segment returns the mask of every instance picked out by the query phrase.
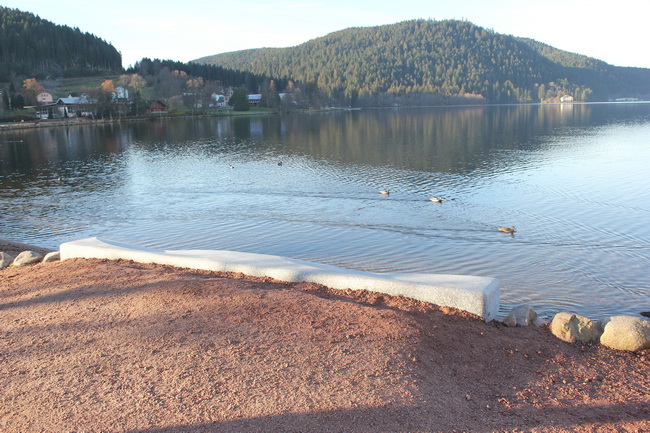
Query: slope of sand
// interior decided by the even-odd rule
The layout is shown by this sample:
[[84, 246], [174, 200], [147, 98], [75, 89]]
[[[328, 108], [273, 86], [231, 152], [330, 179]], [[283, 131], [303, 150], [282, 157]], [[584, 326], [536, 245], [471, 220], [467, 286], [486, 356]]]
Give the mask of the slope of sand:
[[[307, 283], [287, 284], [274, 281], [129, 262], [73, 259], [63, 262], [0, 270], [0, 432], [114, 432], [343, 431], [350, 432], [401, 431], [488, 432], [499, 431], [580, 432], [603, 431], [650, 431], [650, 350], [635, 354], [594, 346], [571, 345], [555, 339], [545, 328], [509, 328], [497, 323], [485, 323], [469, 314], [405, 299], [353, 291], [335, 291]], [[0, 243], [0, 251], [10, 252], [7, 243]]]

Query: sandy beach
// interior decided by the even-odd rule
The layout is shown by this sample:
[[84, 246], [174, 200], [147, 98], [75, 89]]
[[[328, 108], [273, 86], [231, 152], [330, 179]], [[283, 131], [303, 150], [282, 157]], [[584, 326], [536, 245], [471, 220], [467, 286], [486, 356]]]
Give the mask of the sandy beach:
[[[471, 314], [406, 299], [353, 290], [331, 290], [321, 286], [120, 261], [74, 259], [0, 271], [0, 432], [264, 432], [650, 432], [650, 350], [634, 353], [616, 351], [597, 345], [567, 344], [553, 337], [546, 328], [524, 327], [510, 328], [496, 322], [486, 323]], [[29, 246], [0, 241], [0, 250], [14, 255]]]

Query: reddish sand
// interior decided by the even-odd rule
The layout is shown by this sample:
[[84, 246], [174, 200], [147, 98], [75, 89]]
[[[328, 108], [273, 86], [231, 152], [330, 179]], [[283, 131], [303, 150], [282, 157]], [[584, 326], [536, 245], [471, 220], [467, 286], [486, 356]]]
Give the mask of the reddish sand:
[[[76, 260], [0, 270], [0, 432], [238, 432], [242, 431], [451, 432], [533, 431], [537, 432], [650, 431], [650, 350], [639, 353], [618, 352], [599, 346], [571, 345], [555, 339], [546, 328], [509, 328], [497, 323], [485, 323], [470, 314], [400, 298], [355, 291], [335, 291], [311, 284], [287, 284], [276, 281], [120, 261]], [[23, 248], [0, 241], [0, 251], [14, 253]]]

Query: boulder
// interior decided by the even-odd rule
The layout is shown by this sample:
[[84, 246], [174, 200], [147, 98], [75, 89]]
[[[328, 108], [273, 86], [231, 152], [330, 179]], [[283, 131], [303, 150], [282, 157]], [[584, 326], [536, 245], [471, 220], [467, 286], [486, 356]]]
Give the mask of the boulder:
[[513, 307], [509, 315], [504, 319], [504, 323], [508, 326], [527, 326], [534, 323], [538, 316], [534, 309], [530, 305], [524, 304]]
[[581, 342], [587, 343], [597, 341], [600, 335], [600, 331], [593, 321], [585, 317], [565, 312], [562, 312], [555, 315], [551, 323], [550, 329], [553, 335], [562, 340], [570, 343]]
[[538, 316], [534, 319], [533, 324], [534, 326], [539, 327], [544, 327], [548, 325], [549, 325], [550, 321], [549, 319], [545, 317]]
[[23, 251], [16, 257], [11, 266], [23, 266], [38, 263], [43, 259], [42, 255], [36, 252], [32, 251]]
[[56, 251], [46, 254], [43, 260], [44, 263], [58, 261], [60, 261], [60, 253], [59, 251]]
[[600, 339], [601, 344], [607, 347], [619, 350], [634, 351], [642, 350], [650, 347], [650, 321], [638, 317], [628, 316], [614, 316], [603, 320], [600, 324], [603, 329], [603, 333]]
[[0, 252], [0, 269], [4, 269], [12, 264], [15, 258], [12, 256], [6, 253], [2, 252]]

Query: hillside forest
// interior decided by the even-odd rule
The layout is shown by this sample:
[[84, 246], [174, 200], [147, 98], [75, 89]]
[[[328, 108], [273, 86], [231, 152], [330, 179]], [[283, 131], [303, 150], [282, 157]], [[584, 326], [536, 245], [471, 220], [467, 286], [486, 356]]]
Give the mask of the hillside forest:
[[121, 54], [112, 45], [93, 35], [81, 32], [78, 28], [57, 25], [32, 14], [15, 9], [0, 7], [0, 82], [7, 82], [14, 76], [27, 76], [31, 78], [60, 77], [74, 77], [114, 73], [122, 70]]
[[465, 21], [412, 20], [390, 25], [341, 30], [291, 48], [266, 48], [240, 51], [201, 58], [195, 61], [268, 76], [285, 77], [316, 87], [328, 98], [376, 102], [386, 97], [416, 100], [426, 95], [448, 98], [459, 97], [480, 99], [491, 103], [542, 102], [559, 101], [560, 96], [569, 95], [577, 101], [604, 101], [619, 97], [650, 96], [650, 69], [615, 67], [593, 58], [560, 50], [532, 40], [497, 33]]

